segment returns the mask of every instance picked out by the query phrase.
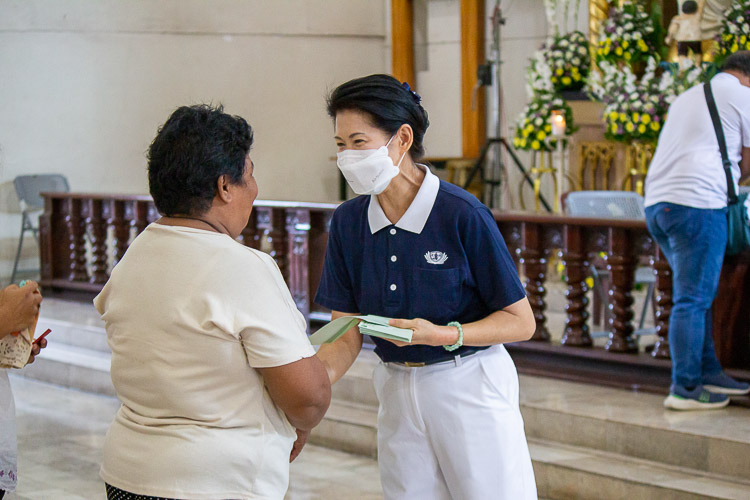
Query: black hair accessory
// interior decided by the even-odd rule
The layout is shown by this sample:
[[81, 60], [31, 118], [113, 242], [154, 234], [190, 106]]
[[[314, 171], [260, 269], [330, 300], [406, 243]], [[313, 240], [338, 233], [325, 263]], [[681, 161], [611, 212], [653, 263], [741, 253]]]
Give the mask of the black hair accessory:
[[412, 97], [417, 104], [420, 104], [422, 99], [420, 95], [414, 91], [412, 90], [407, 82], [403, 82], [402, 85], [403, 88], [411, 93]]

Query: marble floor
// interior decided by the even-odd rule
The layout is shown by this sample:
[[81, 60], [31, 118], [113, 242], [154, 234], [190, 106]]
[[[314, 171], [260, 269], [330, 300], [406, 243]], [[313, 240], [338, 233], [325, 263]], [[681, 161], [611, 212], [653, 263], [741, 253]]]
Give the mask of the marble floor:
[[[19, 447], [19, 480], [17, 492], [6, 495], [5, 500], [96, 500], [105, 498], [103, 481], [98, 477], [99, 464], [104, 435], [119, 405], [116, 398], [91, 394], [13, 376], [11, 380], [17, 407]], [[286, 500], [340, 499], [353, 498], [373, 500], [382, 498], [376, 460], [309, 445], [291, 466], [291, 478]]]
[[[78, 499], [93, 500], [105, 498], [103, 484], [98, 475], [103, 439], [110, 422], [119, 405], [117, 398], [86, 393], [11, 375], [11, 380], [17, 407], [19, 443], [19, 481], [17, 493], [6, 495], [7, 500], [69, 500]], [[721, 441], [750, 442], [750, 422], [748, 409], [734, 406], [713, 412], [669, 412], [661, 406], [662, 396], [528, 376], [520, 376], [521, 404], [529, 411], [528, 418], [539, 419], [546, 413], [552, 415], [562, 410], [567, 416], [561, 421], [556, 419], [546, 422], [549, 432], [561, 435], [570, 431], [568, 417], [585, 416], [591, 420], [589, 426], [592, 436], [597, 434], [595, 425], [608, 429], [608, 440], [618, 441], [633, 440], [633, 435], [618, 435], [614, 430], [623, 423], [650, 429], [651, 436], [673, 430]], [[349, 499], [382, 499], [376, 460], [309, 445], [291, 466], [291, 481], [286, 500]], [[580, 451], [556, 457], [557, 461], [586, 461], [592, 457], [579, 457]], [[733, 455], [730, 448], [726, 460], [743, 462], [746, 458], [738, 444]], [[544, 460], [545, 456], [538, 443], [531, 440], [533, 454]], [[667, 450], [673, 444], [664, 438], [654, 445]], [[538, 427], [541, 421], [527, 420], [527, 426]], [[724, 498], [742, 498], [728, 493]], [[565, 451], [555, 450], [557, 456]]]

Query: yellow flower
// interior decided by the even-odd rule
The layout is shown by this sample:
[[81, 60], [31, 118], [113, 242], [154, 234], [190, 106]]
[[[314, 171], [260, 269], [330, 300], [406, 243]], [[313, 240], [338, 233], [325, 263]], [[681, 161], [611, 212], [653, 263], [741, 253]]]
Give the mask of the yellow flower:
[[613, 123], [610, 128], [610, 130], [612, 134], [616, 134], [618, 129], [617, 125]]
[[625, 122], [627, 118], [625, 113], [621, 112], [619, 114], [619, 120]]
[[747, 41], [747, 37], [744, 35], [743, 34], [740, 38], [740, 44], [745, 44]]
[[617, 47], [615, 50], [615, 54], [618, 56], [622, 56], [623, 55], [623, 51], [621, 47]]
[[748, 50], [750, 50], [750, 40], [746, 45], [745, 49]]
[[640, 121], [640, 114], [636, 112], [632, 114], [632, 118], [635, 123], [636, 122]]
[[607, 47], [605, 47], [604, 51], [604, 55], [608, 55], [610, 53], [610, 49], [607, 45]]
[[522, 135], [524, 138], [528, 137], [529, 133], [529, 132], [525, 129], [522, 130]]
[[520, 145], [520, 139], [518, 137], [514, 137], [513, 142], [514, 147], [518, 148]]
[[618, 115], [619, 114], [615, 111], [611, 111], [609, 114], [609, 117], [611, 121], [613, 121], [617, 119]]
[[629, 45], [629, 43], [626, 39], [626, 41], [623, 41], [622, 46], [623, 49], [627, 49]]
[[660, 127], [660, 124], [657, 122], [652, 122], [650, 125], [651, 129], [655, 131], [658, 131]]
[[564, 270], [565, 270], [565, 266], [563, 262], [559, 262], [559, 260], [556, 266], [556, 269], [558, 273], [559, 274], [563, 274]]
[[536, 150], [539, 150], [541, 145], [540, 142], [535, 140], [531, 143], [531, 147]]
[[552, 83], [557, 83], [558, 80], [557, 77], [553, 76], [551, 78]]
[[642, 134], [643, 134], [646, 132], [647, 128], [645, 124], [640, 124], [638, 127], [638, 132]]
[[738, 44], [736, 42], [731, 46], [730, 51], [730, 52], [734, 53], [735, 52], [738, 50]]
[[536, 135], [536, 137], [538, 140], [542, 140], [545, 139], [546, 135], [547, 134], [543, 131], [539, 131]]
[[592, 289], [594, 285], [594, 280], [592, 276], [590, 276], [586, 278], [585, 281], [586, 284], [589, 289]]
[[565, 76], [563, 77], [562, 77], [561, 81], [563, 85], [570, 85], [570, 84], [572, 81], [570, 77], [566, 76]]
[[624, 55], [624, 57], [627, 61], [631, 60], [632, 56], [630, 52], [626, 52]]
[[635, 128], [634, 124], [632, 122], [628, 122], [625, 127], [628, 132], [633, 132]]
[[642, 117], [642, 122], [645, 124], [647, 124], [652, 121], [650, 115], [646, 114], [643, 114]]
[[550, 133], [551, 131], [551, 126], [552, 125], [548, 124], [544, 127], [545, 132]]
[[563, 75], [564, 71], [562, 68], [557, 68], [556, 71], [555, 70], [557, 76], [559, 76]]
[[639, 49], [643, 52], [647, 52], [648, 51], [648, 47], [646, 43], [645, 43], [643, 39], [639, 39], [637, 44]]

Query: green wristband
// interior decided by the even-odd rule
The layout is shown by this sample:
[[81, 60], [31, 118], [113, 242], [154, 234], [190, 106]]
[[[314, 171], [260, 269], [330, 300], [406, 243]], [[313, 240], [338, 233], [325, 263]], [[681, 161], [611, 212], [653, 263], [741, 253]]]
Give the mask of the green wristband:
[[445, 345], [443, 346], [445, 350], [450, 352], [459, 349], [463, 344], [463, 331], [462, 327], [460, 323], [453, 321], [455, 322], [451, 322], [446, 326], [453, 326], [457, 327], [459, 335], [458, 339], [456, 343], [452, 345]]

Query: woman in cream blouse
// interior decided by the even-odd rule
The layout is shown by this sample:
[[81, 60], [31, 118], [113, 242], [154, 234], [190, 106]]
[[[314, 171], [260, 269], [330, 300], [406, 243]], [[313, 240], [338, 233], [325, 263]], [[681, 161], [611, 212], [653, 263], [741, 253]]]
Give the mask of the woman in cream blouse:
[[297, 308], [272, 257], [234, 241], [247, 224], [258, 190], [249, 153], [253, 138], [251, 129], [244, 119], [223, 113], [222, 107], [194, 106], [178, 108], [162, 127], [149, 149], [149, 188], [162, 218], [147, 227], [132, 243], [94, 303], [105, 322], [112, 357], [111, 378], [122, 404], [107, 434], [101, 471], [109, 498], [126, 499], [141, 495], [180, 499], [255, 498], [283, 498], [288, 485], [289, 463], [304, 445], [310, 430], [320, 421], [330, 402], [330, 382], [305, 334], [305, 320]]

